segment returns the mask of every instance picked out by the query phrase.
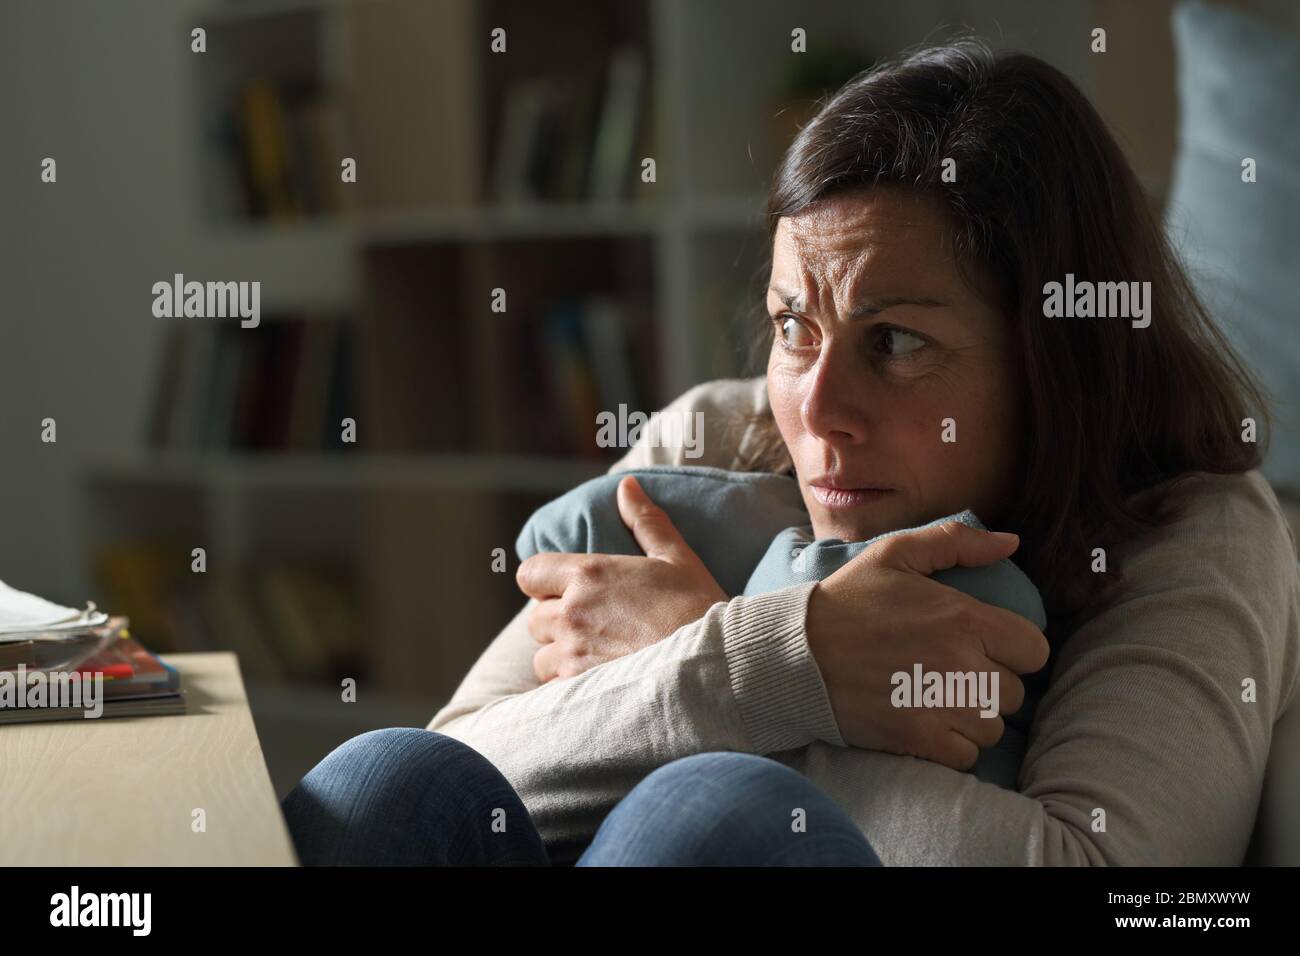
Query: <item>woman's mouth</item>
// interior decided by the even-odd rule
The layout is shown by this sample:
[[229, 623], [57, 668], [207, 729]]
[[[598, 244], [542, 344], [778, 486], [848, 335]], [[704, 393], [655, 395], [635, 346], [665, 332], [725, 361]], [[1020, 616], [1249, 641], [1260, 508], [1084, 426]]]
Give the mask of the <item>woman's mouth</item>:
[[852, 488], [832, 487], [828, 485], [810, 484], [810, 490], [820, 504], [830, 510], [848, 510], [880, 499], [895, 492], [893, 489], [875, 488]]

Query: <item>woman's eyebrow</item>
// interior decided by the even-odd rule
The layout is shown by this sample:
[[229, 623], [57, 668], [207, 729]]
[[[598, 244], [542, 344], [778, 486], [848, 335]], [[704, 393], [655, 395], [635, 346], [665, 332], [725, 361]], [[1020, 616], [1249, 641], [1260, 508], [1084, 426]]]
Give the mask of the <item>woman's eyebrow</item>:
[[[854, 319], [872, 316], [893, 307], [904, 305], [911, 305], [930, 308], [946, 307], [948, 303], [929, 297], [889, 296], [864, 300], [854, 307], [848, 317]], [[803, 311], [804, 302], [802, 293], [793, 293], [773, 285], [769, 290], [777, 295], [786, 307], [796, 312]]]
[[850, 318], [857, 318], [868, 317], [896, 306], [909, 305], [931, 308], [947, 307], [947, 303], [930, 297], [918, 297], [894, 296], [866, 300], [854, 307], [850, 313]]
[[768, 291], [776, 294], [783, 304], [788, 308], [796, 312], [803, 311], [803, 297], [802, 293], [795, 294], [776, 286], [771, 286]]

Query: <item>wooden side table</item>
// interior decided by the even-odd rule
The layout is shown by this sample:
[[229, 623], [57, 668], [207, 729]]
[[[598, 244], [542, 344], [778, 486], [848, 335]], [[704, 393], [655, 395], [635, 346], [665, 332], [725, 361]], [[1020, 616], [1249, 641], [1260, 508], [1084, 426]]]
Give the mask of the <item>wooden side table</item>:
[[[234, 653], [205, 653], [166, 655], [180, 671], [189, 709], [186, 715], [74, 720], [0, 726], [0, 865], [134, 866], [139, 865], [296, 865], [296, 858], [264, 761]], [[206, 832], [195, 832], [195, 810], [204, 810]]]

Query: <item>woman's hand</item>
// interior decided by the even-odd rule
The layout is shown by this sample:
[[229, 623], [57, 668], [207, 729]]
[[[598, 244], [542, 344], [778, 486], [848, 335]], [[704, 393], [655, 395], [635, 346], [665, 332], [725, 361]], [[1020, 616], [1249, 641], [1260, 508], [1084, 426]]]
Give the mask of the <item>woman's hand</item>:
[[980, 531], [953, 521], [917, 532], [883, 539], [820, 583], [811, 595], [806, 623], [807, 641], [824, 679], [841, 736], [849, 746], [926, 758], [960, 770], [969, 769], [978, 759], [980, 748], [995, 744], [1004, 732], [1001, 716], [981, 717], [978, 707], [954, 708], [894, 707], [891, 676], [900, 671], [911, 677], [918, 662], [925, 672], [998, 672], [999, 714], [1013, 714], [1024, 702], [1024, 686], [1016, 674], [1036, 672], [1045, 665], [1050, 651], [1046, 638], [1031, 622], [1012, 612], [985, 603], [929, 578], [928, 574], [957, 565], [979, 567], [1009, 556], [1019, 544], [1015, 535]]
[[540, 682], [576, 676], [590, 668], [640, 650], [667, 637], [682, 626], [702, 617], [713, 604], [729, 599], [662, 510], [652, 502], [633, 476], [619, 482], [617, 500], [620, 514], [646, 557], [543, 553], [528, 558], [518, 569], [517, 582], [524, 593], [538, 601], [527, 618], [528, 630], [541, 646], [534, 656], [534, 669]]

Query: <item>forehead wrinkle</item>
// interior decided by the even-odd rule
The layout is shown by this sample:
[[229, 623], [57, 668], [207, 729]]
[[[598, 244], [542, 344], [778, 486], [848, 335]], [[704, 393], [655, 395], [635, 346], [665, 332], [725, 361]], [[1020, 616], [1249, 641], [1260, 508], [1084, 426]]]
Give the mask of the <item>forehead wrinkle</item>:
[[836, 312], [848, 313], [857, 297], [861, 287], [867, 280], [871, 263], [880, 257], [882, 247], [875, 240], [876, 229], [869, 223], [864, 228], [834, 229], [827, 232], [792, 230], [790, 239], [795, 251], [794, 262], [798, 271], [799, 296], [803, 301], [797, 303], [799, 311], [815, 310], [820, 302], [822, 288], [828, 289]]

